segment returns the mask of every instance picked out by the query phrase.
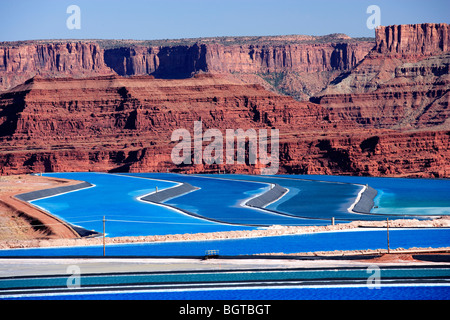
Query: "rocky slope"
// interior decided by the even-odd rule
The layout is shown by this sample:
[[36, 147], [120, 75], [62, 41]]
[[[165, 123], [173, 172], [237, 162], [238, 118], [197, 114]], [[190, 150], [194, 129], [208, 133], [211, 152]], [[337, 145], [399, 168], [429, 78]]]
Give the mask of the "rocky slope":
[[[37, 77], [0, 96], [0, 107], [1, 113], [0, 130], [2, 137], [0, 162], [2, 173], [29, 171], [67, 171], [76, 167], [80, 170], [162, 170], [167, 167], [174, 168], [170, 157], [171, 149], [175, 143], [171, 143], [171, 132], [177, 128], [185, 128], [192, 132], [194, 121], [201, 119], [205, 128], [219, 128], [225, 133], [225, 129], [269, 128], [282, 123], [291, 123], [301, 128], [326, 126], [326, 121], [316, 122], [323, 117], [322, 108], [313, 104], [296, 102], [291, 98], [274, 94], [257, 85], [236, 83], [225, 78], [204, 75], [182, 80], [162, 80], [144, 76], [126, 78], [111, 76], [82, 79], [46, 79]], [[201, 165], [195, 170], [201, 170]]]

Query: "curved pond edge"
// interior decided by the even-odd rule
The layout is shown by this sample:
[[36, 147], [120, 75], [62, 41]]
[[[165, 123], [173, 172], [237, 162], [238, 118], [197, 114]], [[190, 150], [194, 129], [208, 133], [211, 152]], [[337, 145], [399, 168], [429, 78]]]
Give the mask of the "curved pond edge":
[[[174, 198], [200, 189], [199, 187], [195, 187], [188, 183], [172, 180], [165, 179], [162, 181], [172, 182], [177, 184], [176, 186], [170, 187], [160, 191], [154, 191], [148, 194], [136, 198], [140, 201], [148, 202], [157, 205], [163, 206], [170, 209], [192, 217], [216, 223], [227, 225], [240, 226], [261, 227], [265, 227], [266, 225], [247, 224], [235, 223], [228, 222], [219, 220], [212, 218], [203, 216], [187, 210], [163, 202]], [[142, 176], [134, 176], [123, 173], [121, 176], [152, 180], [159, 180], [153, 178]]]
[[[19, 194], [14, 196], [18, 200], [29, 203], [34, 206], [42, 210], [42, 208], [34, 205], [30, 202], [36, 200], [46, 198], [70, 192], [88, 188], [96, 186], [86, 181], [79, 182], [81, 183], [68, 186], [63, 186], [45, 189]], [[46, 212], [59, 221], [73, 229], [80, 237], [86, 237], [97, 236], [101, 235], [101, 233], [91, 230], [86, 229], [82, 227], [72, 224], [64, 220], [60, 219], [54, 215], [44, 210]]]

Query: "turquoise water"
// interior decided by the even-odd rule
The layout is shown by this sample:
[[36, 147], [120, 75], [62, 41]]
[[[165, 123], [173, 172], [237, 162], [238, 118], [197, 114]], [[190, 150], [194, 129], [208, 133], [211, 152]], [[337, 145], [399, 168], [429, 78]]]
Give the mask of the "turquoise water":
[[[104, 275], [85, 274], [80, 276], [80, 289], [85, 291], [82, 293], [67, 289], [67, 284], [70, 280], [69, 275], [13, 278], [0, 278], [0, 296], [4, 299], [88, 299], [119, 299], [198, 300], [238, 300], [242, 299], [253, 300], [261, 299], [266, 300], [277, 299], [290, 300], [313, 299], [432, 299], [450, 299], [450, 286], [447, 282], [450, 276], [450, 269], [441, 267], [427, 268], [382, 268], [378, 269], [380, 281], [375, 289], [372, 282], [367, 282], [372, 271], [365, 268], [335, 269], [251, 270], [183, 272], [171, 273], [108, 274]], [[198, 286], [208, 286], [207, 290]]]
[[[328, 224], [330, 220], [320, 219], [332, 216], [347, 218], [351, 216], [346, 209], [359, 191], [360, 187], [349, 183], [367, 183], [382, 191], [378, 203], [383, 203], [383, 195], [394, 192], [402, 199], [418, 196], [413, 187], [422, 188], [427, 197], [435, 185], [435, 194], [430, 197], [430, 206], [447, 205], [449, 180], [426, 180], [418, 186], [422, 180], [406, 179], [318, 176], [291, 176], [287, 180], [280, 177], [260, 177], [240, 175], [222, 175], [218, 178], [173, 174], [136, 174], [132, 176], [113, 175], [97, 173], [56, 173], [48, 175], [93, 182], [93, 187], [32, 202], [72, 224], [102, 232], [102, 217], [106, 216], [106, 232], [108, 236], [125, 236], [156, 235], [254, 229], [255, 227], [222, 224], [194, 217], [160, 205], [139, 201], [138, 197], [154, 191], [156, 186], [161, 190], [177, 183], [162, 180], [188, 182], [201, 189], [166, 201], [172, 205], [211, 218], [231, 223], [300, 224]], [[110, 245], [107, 249], [108, 255], [187, 256], [202, 256], [206, 250], [217, 249], [223, 255], [237, 255], [263, 253], [379, 249], [386, 248], [386, 231], [381, 229], [358, 231], [323, 233], [276, 237], [209, 241], [137, 244], [131, 245]], [[450, 246], [450, 231], [446, 229], [417, 229], [413, 230], [391, 230], [390, 235], [391, 248], [432, 247]], [[291, 191], [284, 197], [268, 207], [299, 216], [308, 216], [308, 219], [284, 216], [260, 210], [240, 207], [240, 202], [269, 188], [266, 184], [275, 182], [288, 187]], [[0, 255], [100, 255], [102, 248], [88, 247], [27, 249], [21, 250], [1, 250]], [[334, 183], [298, 180], [297, 177], [306, 177], [319, 180], [330, 180]], [[231, 177], [238, 179], [251, 179], [256, 181], [241, 181], [222, 179]], [[368, 215], [355, 215], [362, 218], [381, 217]], [[391, 203], [389, 212], [393, 211], [393, 202], [385, 201]], [[403, 203], [397, 200], [396, 205]]]
[[[224, 224], [193, 217], [163, 206], [140, 201], [139, 197], [154, 191], [156, 186], [160, 190], [174, 186], [174, 181], [187, 182], [202, 189], [166, 201], [167, 203], [203, 216], [228, 223], [251, 224], [321, 225], [328, 224], [331, 216], [342, 222], [355, 218], [347, 210], [361, 189], [360, 184], [368, 184], [379, 191], [375, 202], [378, 207], [371, 211], [380, 215], [357, 215], [358, 219], [376, 220], [408, 214], [418, 215], [450, 214], [450, 180], [369, 178], [357, 177], [310, 176], [279, 176], [265, 177], [238, 175], [202, 176], [194, 176], [171, 174], [137, 174], [133, 177], [95, 173], [60, 173], [48, 175], [91, 182], [94, 187], [35, 201], [32, 203], [73, 224], [102, 232], [102, 216], [107, 217], [107, 236], [150, 235], [256, 229], [250, 226]], [[206, 250], [219, 250], [219, 256], [231, 256], [264, 253], [287, 253], [344, 250], [387, 249], [386, 229], [363, 229], [361, 230], [254, 238], [202, 241], [107, 245], [106, 256], [203, 256]], [[243, 288], [222, 290], [196, 289], [192, 291], [129, 292], [41, 296], [32, 299], [128, 299], [225, 300], [248, 299], [253, 300], [290, 299], [294, 300], [311, 299], [449, 299], [450, 286], [440, 284], [436, 286], [427, 285], [413, 286], [395, 285], [371, 290], [364, 286], [336, 287]], [[95, 285], [107, 281], [117, 284], [155, 282], [168, 283], [176, 281], [183, 282], [248, 281], [299, 279], [365, 278], [367, 274], [362, 270], [341, 271], [324, 270], [320, 272], [272, 273], [235, 273], [216, 275], [202, 273], [177, 275], [135, 275], [131, 278], [119, 277], [83, 277], [84, 285]], [[450, 229], [390, 229], [390, 249], [418, 247], [450, 247]], [[0, 250], [0, 256], [102, 256], [104, 251], [101, 246]], [[279, 200], [266, 207], [292, 216], [290, 217], [239, 206], [243, 201], [268, 189], [266, 183], [277, 183], [290, 189], [289, 193]], [[46, 279], [0, 279], [0, 288], [44, 286], [51, 287], [66, 285], [67, 277]], [[437, 271], [403, 271], [403, 276], [422, 277], [435, 276], [448, 278], [448, 269]], [[396, 277], [395, 271], [391, 270], [385, 277]], [[224, 180], [230, 178], [241, 181]]]
[[[310, 176], [270, 176], [218, 175], [198, 176], [174, 174], [150, 173], [131, 174], [126, 176], [95, 173], [55, 173], [50, 176], [76, 179], [91, 182], [95, 187], [34, 201], [32, 203], [69, 222], [87, 229], [102, 232], [102, 218], [106, 215], [108, 236], [132, 236], [206, 232], [253, 229], [250, 225], [257, 226], [284, 225], [322, 225], [329, 224], [332, 216], [339, 222], [347, 222], [351, 220], [377, 220], [412, 214], [416, 215], [443, 214], [450, 212], [450, 180], [369, 178], [358, 177]], [[200, 189], [168, 200], [166, 204], [189, 211], [206, 219], [200, 219], [166, 207], [140, 201], [136, 198], [154, 191], [156, 186], [161, 190], [175, 185], [180, 182], [188, 182]], [[251, 197], [267, 191], [270, 183], [278, 183], [290, 191], [277, 201], [267, 206], [270, 211], [243, 207], [241, 204]], [[374, 215], [364, 215], [349, 213], [348, 209], [354, 202], [361, 189], [361, 184], [367, 184], [377, 189], [379, 193], [375, 200], [377, 207], [371, 210]]]
[[315, 175], [314, 175], [280, 175], [287, 178], [301, 178], [319, 181], [341, 182], [367, 184], [379, 191], [374, 203], [379, 208], [375, 208], [370, 212], [384, 214], [430, 215], [450, 215], [450, 179], [424, 179], [390, 178], [366, 177]]
[[[226, 223], [241, 224], [262, 225], [264, 226], [277, 224], [286, 225], [302, 225], [305, 220], [241, 206], [240, 204], [250, 197], [259, 194], [268, 190], [269, 186], [267, 183], [259, 182], [237, 181], [233, 180], [199, 176], [184, 175], [157, 173], [133, 173], [132, 176], [143, 177], [155, 179], [164, 179], [190, 183], [190, 184], [201, 189], [169, 200], [165, 202], [178, 208], [184, 209], [199, 215]], [[312, 221], [307, 221], [310, 225]]]
[[0, 298], [5, 299], [49, 299], [56, 300], [63, 299], [94, 300], [125, 299], [192, 300], [262, 300], [343, 299], [432, 299], [450, 299], [450, 286], [448, 282], [450, 275], [450, 269], [438, 266], [425, 268], [415, 267], [383, 267], [378, 269], [379, 282], [376, 289], [368, 279], [374, 273], [366, 268], [313, 269], [245, 270], [178, 272], [135, 273], [97, 274], [82, 274], [79, 282], [81, 293], [67, 287], [72, 275], [0, 278]]
[[344, 222], [354, 220], [377, 220], [386, 219], [386, 216], [368, 215], [361, 215], [348, 212], [348, 208], [352, 205], [363, 187], [362, 185], [352, 183], [328, 182], [309, 180], [303, 180], [290, 177], [268, 176], [233, 175], [219, 175], [224, 178], [272, 183], [276, 183], [290, 190], [289, 192], [276, 202], [269, 204], [266, 208], [300, 217], [306, 218], [303, 224], [308, 225], [313, 225], [330, 224], [331, 217], [335, 217], [336, 221]]
[[[289, 253], [323, 251], [346, 250], [387, 249], [387, 238], [386, 231], [382, 230], [368, 230], [314, 233], [310, 234], [237, 239], [179, 242], [128, 244], [107, 245], [106, 250], [106, 256], [204, 256], [206, 250], [219, 250], [220, 256], [228, 256], [267, 253]], [[430, 247], [434, 248], [450, 246], [450, 229], [390, 229], [390, 248]], [[99, 256], [103, 254], [103, 248], [99, 246], [84, 246], [80, 247], [39, 248], [0, 250], [0, 256]]]

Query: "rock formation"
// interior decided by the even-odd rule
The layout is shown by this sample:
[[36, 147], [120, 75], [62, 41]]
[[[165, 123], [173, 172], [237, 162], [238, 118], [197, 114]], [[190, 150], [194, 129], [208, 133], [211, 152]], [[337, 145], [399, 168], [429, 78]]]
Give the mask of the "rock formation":
[[59, 42], [31, 41], [16, 43], [0, 42], [0, 91], [14, 87], [37, 75], [49, 77], [79, 77], [110, 74], [113, 72], [104, 62], [103, 51], [98, 44], [89, 42], [73, 42], [69, 41]]
[[[291, 36], [256, 39], [207, 39], [164, 46], [139, 42], [80, 42], [62, 45], [58, 42], [1, 46], [0, 76], [3, 80], [3, 88], [30, 76], [28, 80], [0, 95], [0, 174], [49, 171], [154, 171], [215, 172], [222, 171], [259, 173], [260, 165], [201, 164], [176, 166], [171, 160], [171, 150], [176, 143], [170, 140], [172, 131], [183, 127], [192, 133], [194, 121], [202, 120], [203, 129], [216, 128], [225, 133], [225, 129], [280, 129], [280, 173], [392, 176], [450, 177], [449, 78], [448, 24], [425, 24], [382, 27], [376, 30], [376, 42], [350, 40], [339, 34], [328, 38]], [[273, 91], [276, 89], [303, 99], [311, 97], [311, 101], [300, 101]], [[36, 52], [38, 46], [56, 49]]]
[[403, 25], [380, 26], [376, 33], [376, 47], [375, 51], [378, 53], [393, 55], [404, 55], [409, 56], [413, 55], [422, 56], [434, 55], [449, 51], [450, 40], [449, 25], [442, 23], [438, 24], [424, 23], [425, 24]]
[[193, 39], [180, 43], [149, 41], [117, 41], [95, 40], [74, 42], [66, 41], [34, 41], [11, 43], [3, 43], [0, 47], [0, 91], [12, 88], [37, 75], [52, 77], [81, 77], [111, 74], [126, 76], [139, 75], [152, 75], [157, 78], [168, 79], [188, 78], [198, 72], [221, 73], [233, 74], [252, 83], [256, 81], [273, 90], [284, 91], [304, 100], [321, 90], [342, 71], [349, 71], [373, 48], [374, 42], [370, 40], [355, 40], [343, 35], [331, 35], [322, 37], [300, 36], [258, 37], [237, 37], [230, 40], [217, 38]]
[[322, 104], [334, 109], [335, 113], [345, 117], [354, 119], [366, 128], [391, 128], [408, 129], [440, 126], [441, 129], [448, 129], [450, 125], [449, 112], [449, 100], [450, 76], [449, 72], [450, 56], [448, 44], [450, 40], [449, 25], [445, 24], [424, 24], [420, 25], [406, 25], [383, 27], [378, 28], [376, 34], [376, 47], [352, 71], [337, 78], [324, 90], [310, 100]]

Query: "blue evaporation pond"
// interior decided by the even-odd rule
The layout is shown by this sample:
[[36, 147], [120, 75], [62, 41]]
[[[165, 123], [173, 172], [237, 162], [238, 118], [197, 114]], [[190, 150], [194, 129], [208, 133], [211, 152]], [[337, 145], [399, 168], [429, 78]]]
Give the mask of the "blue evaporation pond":
[[[128, 244], [107, 245], [106, 250], [106, 256], [204, 256], [206, 250], [219, 250], [219, 255], [228, 256], [267, 253], [290, 253], [323, 251], [346, 250], [387, 249], [387, 235], [385, 230], [356, 230], [353, 231], [329, 232], [255, 238], [197, 241], [154, 243]], [[450, 246], [450, 229], [391, 229], [390, 234], [390, 249], [400, 248], [425, 247], [437, 248]], [[0, 256], [101, 256], [103, 252], [102, 246], [83, 246], [81, 247], [41, 248], [19, 249], [10, 249], [0, 250]]]
[[291, 177], [265, 176], [243, 175], [227, 175], [219, 175], [226, 179], [232, 179], [252, 181], [257, 181], [269, 183], [276, 183], [290, 190], [284, 196], [277, 201], [267, 206], [266, 208], [308, 219], [305, 224], [312, 224], [316, 225], [325, 224], [330, 224], [331, 216], [340, 221], [359, 220], [380, 220], [386, 218], [381, 216], [355, 214], [348, 212], [348, 208], [354, 203], [363, 186], [351, 183], [341, 182], [326, 182], [309, 180], [291, 179]]
[[300, 178], [313, 180], [367, 184], [377, 190], [378, 194], [375, 199], [375, 206], [379, 207], [372, 209], [371, 213], [388, 214], [414, 215], [450, 215], [450, 179], [425, 179], [419, 178], [415, 179], [407, 178], [389, 178], [367, 177], [338, 176], [316, 175], [282, 175], [280, 176], [291, 178]]
[[[241, 205], [245, 200], [269, 190], [270, 185], [262, 181], [258, 182], [244, 181], [225, 179], [219, 177], [199, 176], [165, 173], [133, 173], [128, 175], [156, 179], [170, 180], [180, 182], [186, 182], [201, 189], [177, 197], [164, 202], [165, 203], [194, 213], [205, 217], [227, 223], [250, 225], [261, 225], [265, 226], [276, 225], [295, 225], [316, 224], [311, 220], [281, 215], [273, 212], [245, 207]], [[329, 219], [326, 223], [330, 223]]]
[[99, 173], [52, 173], [47, 176], [86, 181], [96, 186], [51, 197], [36, 200], [31, 203], [72, 224], [80, 226], [86, 229], [102, 232], [103, 228], [102, 217], [106, 216], [106, 236], [134, 236], [208, 232], [252, 229], [251, 227], [233, 226], [216, 223], [193, 217], [172, 209], [162, 206], [140, 201], [136, 198], [154, 191], [156, 186], [160, 190], [175, 186], [173, 182]]

